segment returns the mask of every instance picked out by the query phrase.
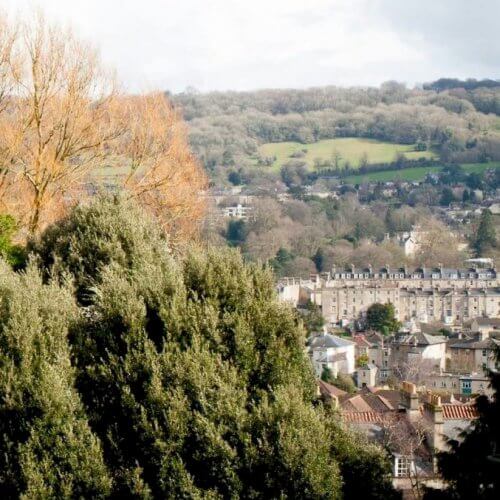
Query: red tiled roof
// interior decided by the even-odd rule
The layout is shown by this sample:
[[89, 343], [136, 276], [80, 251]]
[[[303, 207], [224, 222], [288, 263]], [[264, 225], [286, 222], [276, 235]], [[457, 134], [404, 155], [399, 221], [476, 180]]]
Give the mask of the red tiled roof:
[[380, 423], [384, 420], [384, 416], [381, 412], [369, 411], [356, 412], [354, 411], [342, 411], [341, 415], [343, 420], [347, 423]]
[[474, 405], [460, 404], [443, 404], [443, 418], [446, 420], [472, 420], [478, 418], [478, 414], [477, 410]]

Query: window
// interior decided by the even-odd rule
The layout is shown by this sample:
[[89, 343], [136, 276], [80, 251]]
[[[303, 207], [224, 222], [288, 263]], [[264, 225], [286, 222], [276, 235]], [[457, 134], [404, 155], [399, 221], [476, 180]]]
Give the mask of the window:
[[487, 356], [487, 350], [483, 349], [482, 352], [482, 356], [485, 357]]
[[408, 458], [404, 457], [397, 457], [396, 459], [395, 457], [396, 467], [396, 477], [405, 477], [409, 476], [410, 470], [410, 466], [411, 462]]

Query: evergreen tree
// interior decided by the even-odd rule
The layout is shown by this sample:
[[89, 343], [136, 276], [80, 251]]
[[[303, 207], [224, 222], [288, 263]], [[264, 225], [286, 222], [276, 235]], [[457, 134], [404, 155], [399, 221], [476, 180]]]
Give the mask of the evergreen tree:
[[[32, 244], [40, 254], [46, 276], [73, 276], [78, 290], [86, 289], [86, 303], [69, 336], [77, 376], [75, 383], [91, 427], [101, 441], [107, 469], [113, 477], [112, 495], [119, 497], [164, 498], [357, 498], [358, 494], [375, 498], [391, 498], [390, 467], [384, 452], [375, 446], [364, 449], [339, 423], [337, 414], [328, 415], [316, 404], [316, 387], [309, 361], [304, 354], [305, 333], [291, 308], [278, 302], [274, 288], [274, 278], [268, 269], [244, 263], [239, 251], [186, 249], [174, 256], [156, 225], [128, 201], [101, 200], [94, 206], [78, 209], [56, 228], [51, 228], [38, 244]], [[89, 249], [102, 250], [89, 256], [91, 263], [83, 262]], [[364, 478], [363, 484], [355, 484], [357, 475]], [[119, 224], [111, 222], [119, 212]]]
[[395, 315], [394, 305], [391, 303], [382, 304], [376, 303], [370, 306], [367, 311], [367, 318], [366, 316], [367, 327], [378, 331], [387, 334], [397, 331], [401, 324], [396, 320]]
[[482, 255], [488, 249], [496, 246], [496, 233], [493, 221], [493, 215], [489, 209], [484, 209], [482, 212], [477, 230], [474, 237], [473, 246], [478, 257]]
[[99, 440], [91, 430], [79, 397], [74, 388], [74, 371], [70, 363], [70, 348], [67, 341], [68, 327], [77, 314], [71, 294], [54, 284], [44, 285], [33, 265], [24, 273], [17, 275], [2, 263], [0, 274], [0, 489], [3, 498], [99, 498], [108, 496], [111, 488], [111, 480], [106, 469]]

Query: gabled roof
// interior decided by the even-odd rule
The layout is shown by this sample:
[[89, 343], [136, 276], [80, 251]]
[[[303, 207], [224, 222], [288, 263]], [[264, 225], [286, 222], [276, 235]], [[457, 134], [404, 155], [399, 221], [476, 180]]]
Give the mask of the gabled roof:
[[316, 336], [309, 339], [309, 344], [311, 348], [332, 348], [345, 347], [353, 345], [355, 343], [350, 341], [334, 335], [328, 334], [322, 334], [317, 336]]
[[[395, 410], [397, 409], [389, 399], [383, 395], [376, 393], [367, 392], [363, 393], [359, 393], [355, 395], [344, 396], [341, 401], [340, 405], [343, 411], [351, 411], [360, 412], [373, 411], [382, 413]], [[398, 394], [398, 401], [399, 399], [399, 392]]]
[[432, 335], [420, 332], [409, 334], [399, 335], [394, 338], [394, 343], [399, 344], [414, 345], [415, 343], [419, 346], [425, 346], [439, 344], [447, 342], [447, 338], [443, 336], [436, 335]]

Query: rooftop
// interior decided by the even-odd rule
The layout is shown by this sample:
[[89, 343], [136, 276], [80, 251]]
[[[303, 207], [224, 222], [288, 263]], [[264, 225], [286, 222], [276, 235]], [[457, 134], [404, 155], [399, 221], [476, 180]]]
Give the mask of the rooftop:
[[349, 346], [354, 345], [354, 342], [347, 340], [337, 336], [326, 333], [316, 336], [311, 337], [308, 339], [308, 343], [311, 348], [334, 348], [345, 347]]

